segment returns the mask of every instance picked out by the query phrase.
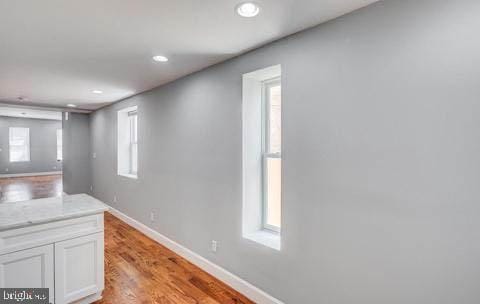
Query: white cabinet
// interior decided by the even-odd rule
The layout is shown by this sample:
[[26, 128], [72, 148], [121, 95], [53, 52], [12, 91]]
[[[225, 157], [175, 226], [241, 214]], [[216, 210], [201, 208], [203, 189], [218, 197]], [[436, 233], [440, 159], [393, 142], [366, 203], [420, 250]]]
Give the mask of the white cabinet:
[[16, 288], [20, 287], [25, 288], [49, 288], [50, 302], [54, 303], [54, 245], [47, 245], [26, 250], [0, 255], [0, 288]]
[[55, 243], [55, 304], [64, 304], [73, 302], [99, 292], [103, 290], [104, 286], [104, 256], [103, 252], [104, 248], [104, 237], [103, 232], [86, 236]]
[[8, 230], [0, 231], [0, 288], [50, 288], [50, 302], [57, 304], [88, 304], [100, 299], [104, 286], [104, 240], [103, 213], [82, 217]]

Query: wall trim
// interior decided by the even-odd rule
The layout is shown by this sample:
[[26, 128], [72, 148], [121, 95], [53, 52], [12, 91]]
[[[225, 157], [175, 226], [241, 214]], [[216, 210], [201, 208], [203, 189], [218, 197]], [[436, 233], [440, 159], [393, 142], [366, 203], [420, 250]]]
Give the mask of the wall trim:
[[27, 173], [9, 174], [0, 174], [0, 178], [21, 177], [32, 177], [37, 176], [56, 175], [61, 175], [62, 173], [62, 171], [52, 171], [50, 172], [45, 172]]
[[158, 232], [114, 208], [110, 207], [109, 212], [116, 217], [140, 231], [152, 239], [171, 250], [182, 257], [239, 292], [251, 300], [259, 304], [284, 304], [284, 303], [244, 280], [232, 273], [217, 265], [196, 253], [172, 240]]

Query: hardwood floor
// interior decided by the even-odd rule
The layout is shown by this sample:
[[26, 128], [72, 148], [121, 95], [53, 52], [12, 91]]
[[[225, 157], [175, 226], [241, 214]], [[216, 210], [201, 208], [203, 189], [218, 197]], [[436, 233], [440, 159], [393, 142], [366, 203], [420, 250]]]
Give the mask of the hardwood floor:
[[33, 199], [51, 197], [61, 196], [63, 191], [62, 180], [62, 175], [50, 175], [46, 176], [22, 177], [0, 178], [0, 203], [23, 201]]
[[103, 294], [103, 299], [95, 304], [124, 304], [147, 303], [170, 304], [250, 304], [255, 303], [248, 299], [184, 259], [108, 213], [105, 213], [105, 290]]

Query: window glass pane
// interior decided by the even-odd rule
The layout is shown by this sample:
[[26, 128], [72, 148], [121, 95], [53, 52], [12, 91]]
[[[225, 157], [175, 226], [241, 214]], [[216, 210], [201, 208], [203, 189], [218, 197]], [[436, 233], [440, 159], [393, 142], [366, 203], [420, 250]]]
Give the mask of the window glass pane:
[[11, 146], [10, 149], [10, 161], [14, 162], [17, 161], [26, 161], [28, 158], [27, 152], [25, 146]]
[[270, 81], [265, 84], [266, 91], [265, 114], [265, 120], [266, 124], [264, 137], [265, 139], [265, 145], [264, 149], [265, 153], [264, 176], [264, 213], [264, 224], [267, 229], [279, 230], [281, 226], [281, 86], [279, 81]]
[[9, 152], [10, 162], [26, 161], [30, 161], [29, 140], [29, 128], [9, 128]]
[[58, 129], [57, 132], [57, 144], [58, 146], [62, 146], [63, 141], [62, 136], [62, 129]]
[[57, 132], [57, 160], [63, 160], [63, 152], [62, 150], [63, 146], [62, 129], [58, 129]]
[[138, 146], [135, 142], [135, 144], [132, 144], [132, 157], [131, 162], [132, 160], [131, 167], [131, 172], [132, 174], [136, 174], [138, 171], [138, 162], [137, 158], [138, 150]]
[[139, 116], [136, 115], [132, 116], [132, 142], [136, 143], [138, 138], [137, 131], [138, 117]]
[[266, 224], [272, 226], [276, 227], [280, 227], [281, 223], [281, 158], [267, 158], [267, 189]]
[[282, 86], [278, 85], [268, 87], [269, 105], [269, 113], [268, 120], [269, 128], [268, 126], [269, 134], [268, 133], [269, 138], [268, 149], [270, 153], [281, 153], [281, 87]]
[[28, 129], [24, 128], [11, 128], [10, 131], [10, 145], [25, 145], [28, 135]]
[[125, 108], [117, 112], [117, 174], [130, 178], [137, 178], [138, 164], [137, 166], [138, 158], [138, 153], [137, 140], [138, 136], [137, 131], [138, 118], [137, 111], [137, 106], [134, 106]]
[[137, 142], [138, 136], [137, 131], [138, 117], [135, 112], [134, 114], [129, 115], [130, 125], [130, 173], [136, 175], [138, 170], [138, 147]]

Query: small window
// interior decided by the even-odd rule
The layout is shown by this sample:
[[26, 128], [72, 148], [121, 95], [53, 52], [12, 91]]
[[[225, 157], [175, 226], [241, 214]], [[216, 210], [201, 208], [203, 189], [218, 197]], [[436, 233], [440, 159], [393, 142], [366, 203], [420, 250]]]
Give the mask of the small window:
[[281, 224], [281, 83], [279, 78], [268, 80], [263, 82], [263, 144], [262, 158], [263, 166], [262, 170], [263, 184], [263, 228], [279, 232]]
[[118, 168], [118, 174], [125, 177], [133, 178], [137, 178], [138, 174], [138, 116], [137, 107], [135, 106], [118, 111], [117, 138], [117, 154], [118, 160], [117, 164]]
[[63, 146], [62, 129], [58, 129], [56, 133], [57, 141], [57, 161], [62, 161], [63, 159]]
[[10, 162], [26, 162], [30, 161], [30, 145], [29, 128], [22, 128], [11, 127], [9, 130], [9, 158]]
[[138, 168], [137, 159], [138, 148], [137, 139], [137, 128], [138, 118], [137, 111], [133, 111], [128, 113], [128, 117], [130, 129], [130, 143], [129, 141], [130, 149], [130, 153], [129, 158], [130, 168], [129, 173], [133, 175], [137, 175]]

